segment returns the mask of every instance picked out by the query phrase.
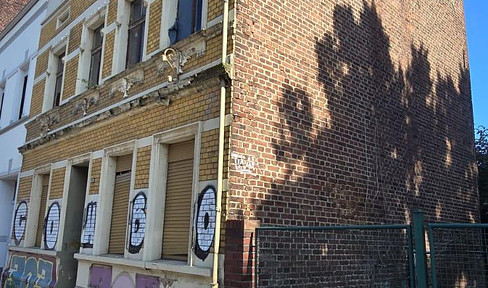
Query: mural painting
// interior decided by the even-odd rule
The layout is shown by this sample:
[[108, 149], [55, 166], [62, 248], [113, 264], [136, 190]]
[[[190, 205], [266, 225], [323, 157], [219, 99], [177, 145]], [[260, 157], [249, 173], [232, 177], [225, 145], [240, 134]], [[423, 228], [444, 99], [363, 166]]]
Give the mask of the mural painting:
[[16, 245], [19, 245], [22, 240], [23, 239], [26, 227], [27, 214], [28, 210], [28, 206], [26, 202], [25, 201], [21, 201], [18, 205], [15, 212], [14, 221], [14, 229], [13, 233], [14, 239]]
[[44, 242], [45, 248], [49, 250], [53, 250], [56, 244], [59, 231], [60, 213], [60, 206], [58, 202], [53, 202], [49, 208], [45, 222], [44, 231]]
[[25, 253], [13, 254], [10, 258], [9, 267], [4, 271], [2, 288], [43, 288], [54, 287], [56, 283], [56, 262], [55, 258], [47, 256], [41, 256]]
[[86, 208], [85, 217], [83, 223], [83, 232], [82, 243], [81, 243], [83, 248], [92, 248], [93, 246], [94, 237], [95, 231], [96, 218], [97, 206], [97, 202], [93, 201], [89, 202]]
[[130, 226], [130, 238], [129, 247], [128, 251], [132, 254], [135, 254], [139, 252], [143, 245], [145, 232], [146, 218], [146, 210], [147, 198], [144, 192], [138, 192], [131, 203]]
[[196, 237], [195, 253], [197, 257], [203, 261], [206, 259], [209, 253], [212, 246], [215, 232], [216, 212], [216, 190], [214, 186], [207, 186], [200, 194], [198, 198], [197, 206], [196, 221], [195, 219], [196, 234], [195, 239]]
[[112, 268], [108, 266], [94, 265], [92, 265], [90, 269], [89, 287], [108, 288], [112, 287], [111, 286], [112, 272]]
[[160, 284], [159, 277], [152, 276], [146, 275], [136, 274], [136, 287], [139, 288], [159, 288], [160, 286]]
[[112, 285], [112, 288], [134, 288], [135, 286], [133, 281], [129, 274], [125, 273], [127, 272], [122, 272], [117, 276]]

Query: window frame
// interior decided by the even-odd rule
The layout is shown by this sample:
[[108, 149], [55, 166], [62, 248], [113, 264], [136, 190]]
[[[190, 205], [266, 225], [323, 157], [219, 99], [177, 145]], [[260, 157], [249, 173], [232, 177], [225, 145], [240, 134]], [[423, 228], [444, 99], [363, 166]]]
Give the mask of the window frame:
[[[163, 5], [162, 9], [163, 13], [162, 17], [160, 33], [160, 44], [159, 42], [160, 49], [164, 49], [171, 46], [179, 41], [172, 43], [169, 35], [169, 31], [175, 23], [177, 17], [178, 9], [178, 5], [179, 1], [163, 1]], [[190, 36], [196, 33], [199, 31], [207, 29], [208, 23], [208, 0], [202, 0], [202, 10], [200, 30], [196, 31], [189, 35]], [[187, 39], [184, 38], [180, 40]]]
[[56, 64], [55, 77], [55, 81], [53, 99], [52, 108], [57, 107], [61, 104], [64, 81], [65, 60], [64, 59], [66, 56], [65, 52], [63, 52], [59, 55], [57, 55]]
[[[92, 249], [92, 255], [98, 256], [101, 255], [108, 254], [110, 234], [110, 229], [112, 217], [112, 208], [115, 184], [116, 166], [117, 157], [132, 154], [132, 162], [129, 200], [127, 204], [129, 210], [130, 200], [134, 192], [134, 187], [136, 171], [137, 153], [137, 148], [134, 141], [129, 141], [131, 142], [124, 143], [104, 149], [101, 167], [99, 196], [99, 200], [96, 213], [95, 238]], [[129, 258], [127, 247], [127, 230], [129, 218], [129, 212], [126, 219], [126, 230], [124, 250], [124, 257], [125, 259]]]
[[[102, 74], [106, 36], [105, 38], [106, 20], [106, 8], [104, 7], [95, 15], [90, 18], [85, 20], [82, 31], [80, 48], [79, 61], [76, 83], [75, 95], [79, 95], [92, 87], [90, 83], [90, 73], [92, 64], [91, 61], [91, 54], [95, 31], [98, 27], [103, 26], [100, 32], [102, 37], [101, 54], [100, 61], [99, 74], [97, 84], [92, 86], [97, 86], [103, 83], [102, 78]], [[63, 102], [68, 100], [66, 98]]]
[[47, 165], [42, 167], [37, 168], [34, 172], [29, 200], [27, 201], [28, 207], [28, 211], [27, 220], [24, 237], [23, 243], [20, 244], [19, 247], [31, 248], [38, 249], [42, 250], [43, 234], [41, 237], [41, 247], [35, 247], [39, 217], [45, 217], [47, 210], [48, 201], [46, 201], [45, 211], [44, 215], [40, 216], [41, 209], [40, 205], [41, 201], [43, 180], [43, 176], [47, 174], [49, 175], [48, 194], [51, 187], [51, 165]]
[[164, 223], [167, 172], [168, 164], [168, 148], [169, 144], [173, 144], [189, 140], [194, 139], [194, 154], [192, 188], [191, 205], [191, 211], [189, 227], [188, 252], [188, 257], [186, 264], [192, 267], [197, 260], [192, 250], [192, 243], [194, 235], [193, 227], [194, 221], [194, 205], [198, 196], [200, 179], [199, 181], [200, 158], [202, 126], [200, 121], [160, 133], [153, 136], [153, 140], [151, 152], [150, 173], [147, 204], [146, 236], [144, 241], [143, 260], [148, 261], [160, 260], [161, 261], [175, 261], [169, 260], [161, 259]]
[[[112, 69], [112, 73], [103, 79], [107, 79], [127, 69], [127, 57], [128, 35], [129, 37], [128, 29], [130, 20], [131, 4], [132, 1], [128, 0], [118, 0], [117, 13], [117, 27], [115, 37]], [[143, 0], [143, 6], [145, 10], [144, 37], [142, 41], [142, 51], [141, 62], [147, 60], [147, 55], [146, 51], [147, 43], [147, 35], [149, 20], [149, 6], [148, 0]]]
[[[144, 0], [134, 0], [130, 3], [130, 7], [128, 29], [126, 59], [126, 69], [128, 69], [143, 61], [144, 52], [145, 48], [146, 33], [146, 29], [147, 5], [145, 5]], [[137, 56], [138, 60], [132, 64], [129, 60], [131, 59], [130, 54], [132, 51], [130, 48], [130, 42], [131, 34], [137, 32], [141, 33], [140, 40], [139, 38], [138, 48], [133, 51], [138, 52], [139, 55]], [[141, 9], [141, 13], [140, 17], [136, 19], [132, 19], [133, 9], [134, 9], [133, 4], [140, 1]]]
[[[62, 61], [63, 72], [63, 76], [61, 80], [60, 97], [59, 102], [59, 106], [65, 103], [62, 98], [64, 85], [64, 76], [66, 68], [67, 46], [67, 39], [62, 42], [51, 48], [48, 64], [46, 84], [45, 86], [43, 103], [42, 112], [45, 112], [54, 108], [55, 99], [55, 95], [56, 77], [58, 73], [59, 61]], [[62, 58], [58, 56], [64, 55]]]

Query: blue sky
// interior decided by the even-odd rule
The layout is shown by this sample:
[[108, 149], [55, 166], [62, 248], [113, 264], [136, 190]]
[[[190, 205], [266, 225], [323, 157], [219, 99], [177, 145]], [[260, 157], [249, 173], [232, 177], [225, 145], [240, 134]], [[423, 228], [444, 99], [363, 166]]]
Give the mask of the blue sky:
[[464, 0], [468, 43], [471, 83], [474, 111], [474, 119], [475, 127], [481, 125], [488, 127], [488, 0]]

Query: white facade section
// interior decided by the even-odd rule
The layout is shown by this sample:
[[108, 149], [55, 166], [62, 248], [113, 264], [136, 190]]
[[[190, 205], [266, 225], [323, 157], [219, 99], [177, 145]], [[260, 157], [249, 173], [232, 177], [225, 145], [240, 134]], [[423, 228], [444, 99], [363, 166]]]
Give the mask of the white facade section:
[[26, 131], [24, 124], [29, 114], [32, 91], [34, 80], [36, 58], [42, 20], [46, 17], [47, 0], [31, 0], [13, 21], [14, 26], [8, 26], [0, 35], [0, 165], [0, 220], [0, 267], [5, 267], [7, 247], [11, 233], [11, 226], [15, 200], [15, 194], [19, 174], [21, 170], [22, 158], [17, 149], [25, 143]]

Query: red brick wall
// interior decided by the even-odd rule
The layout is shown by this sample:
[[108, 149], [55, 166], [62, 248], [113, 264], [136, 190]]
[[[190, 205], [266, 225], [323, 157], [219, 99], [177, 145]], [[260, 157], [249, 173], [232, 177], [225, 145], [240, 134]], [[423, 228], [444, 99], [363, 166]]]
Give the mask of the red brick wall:
[[229, 218], [259, 220], [262, 225], [317, 225], [345, 223], [409, 223], [413, 209], [423, 209], [429, 221], [477, 221], [479, 217], [476, 183], [476, 168], [473, 151], [473, 124], [463, 5], [462, 1], [334, 1], [313, 0], [303, 1], [243, 0], [238, 3], [235, 57], [236, 74], [233, 104], [232, 145], [233, 161], [230, 174]]
[[1, 33], [4, 29], [9, 23], [22, 9], [29, 1], [30, 0], [0, 0], [0, 31]]

